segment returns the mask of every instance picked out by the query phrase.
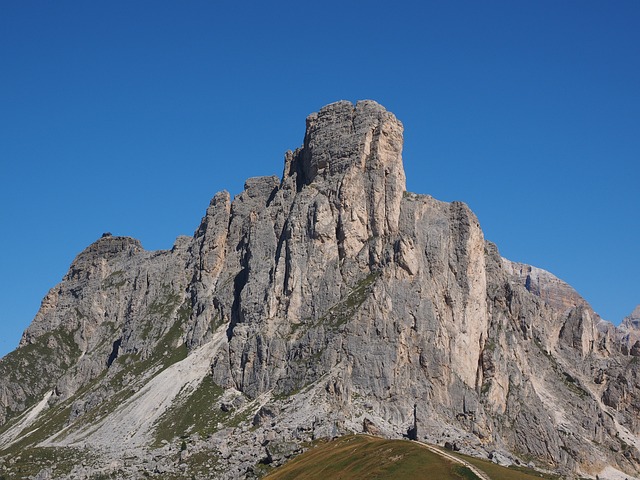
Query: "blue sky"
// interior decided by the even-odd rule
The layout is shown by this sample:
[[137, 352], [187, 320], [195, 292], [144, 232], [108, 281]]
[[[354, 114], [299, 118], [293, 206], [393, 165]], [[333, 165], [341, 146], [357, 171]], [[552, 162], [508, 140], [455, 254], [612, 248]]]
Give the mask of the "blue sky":
[[0, 271], [0, 356], [13, 349], [37, 311], [43, 295], [63, 277], [75, 255], [105, 232], [136, 237], [149, 249], [170, 248], [177, 235], [194, 233], [212, 195], [223, 189], [238, 194], [248, 176], [282, 174], [284, 152], [302, 144], [306, 115], [335, 100], [375, 99], [395, 114], [405, 125], [404, 158], [408, 189], [444, 200], [465, 200], [478, 216], [487, 238], [497, 243], [503, 256], [547, 269], [572, 284], [603, 317], [617, 323], [640, 302], [637, 274], [640, 270], [640, 190], [640, 3], [636, 1], [510, 1], [288, 2], [174, 1], [46, 2], [3, 2], [0, 17]]

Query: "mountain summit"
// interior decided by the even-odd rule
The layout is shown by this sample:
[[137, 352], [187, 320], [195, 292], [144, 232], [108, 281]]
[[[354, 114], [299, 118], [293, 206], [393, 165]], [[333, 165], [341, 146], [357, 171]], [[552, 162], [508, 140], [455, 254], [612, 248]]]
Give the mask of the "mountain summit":
[[308, 117], [303, 147], [286, 153], [283, 177], [251, 177], [233, 201], [227, 192], [216, 193], [193, 237], [179, 237], [170, 251], [145, 251], [137, 240], [106, 234], [78, 255], [63, 280], [48, 293], [17, 349], [0, 360], [0, 474], [13, 478], [125, 478], [154, 477], [256, 478], [321, 438], [361, 432], [447, 444], [470, 454], [559, 472], [566, 477], [640, 473], [639, 348], [632, 348], [624, 332], [601, 320], [575, 290], [548, 272], [502, 258], [496, 246], [486, 241], [476, 217], [463, 202], [447, 203], [406, 191], [402, 157], [402, 123], [372, 100], [352, 104], [341, 100]]

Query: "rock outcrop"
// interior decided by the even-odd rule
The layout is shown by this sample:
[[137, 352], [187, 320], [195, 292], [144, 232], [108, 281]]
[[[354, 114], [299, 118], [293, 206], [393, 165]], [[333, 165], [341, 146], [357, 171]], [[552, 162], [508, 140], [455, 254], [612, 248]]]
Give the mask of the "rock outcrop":
[[[407, 192], [401, 154], [403, 125], [376, 102], [334, 103], [309, 116], [303, 147], [286, 153], [283, 176], [250, 178], [236, 199], [223, 192], [215, 195], [193, 237], [179, 237], [171, 251], [146, 252], [136, 240], [106, 234], [78, 256], [62, 282], [50, 291], [17, 350], [0, 360], [0, 456], [30, 451], [33, 476], [56, 465], [55, 478], [86, 478], [109, 473], [123, 479], [176, 473], [217, 478], [255, 477], [285, 461], [314, 439], [361, 431], [454, 444], [467, 453], [510, 459], [561, 472], [565, 476], [598, 474], [607, 468], [637, 474], [639, 470], [638, 346], [629, 344], [620, 330], [602, 321], [575, 290], [546, 271], [502, 259], [496, 246], [485, 241], [478, 220], [466, 205]], [[51, 462], [38, 456], [44, 451], [65, 452], [65, 462]], [[0, 469], [15, 474], [16, 462]]]
[[632, 348], [634, 344], [640, 340], [640, 305], [638, 305], [629, 316], [624, 318], [620, 325], [620, 331], [622, 334], [622, 341], [630, 348]]

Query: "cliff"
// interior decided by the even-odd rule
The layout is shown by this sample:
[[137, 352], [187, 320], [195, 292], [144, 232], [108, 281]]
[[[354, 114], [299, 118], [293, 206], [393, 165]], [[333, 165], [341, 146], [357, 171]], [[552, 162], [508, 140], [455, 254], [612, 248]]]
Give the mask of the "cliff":
[[[496, 246], [485, 240], [476, 216], [462, 202], [447, 203], [406, 191], [402, 156], [402, 124], [376, 102], [333, 103], [308, 117], [303, 147], [286, 153], [283, 176], [251, 178], [236, 199], [224, 191], [215, 195], [193, 237], [179, 237], [171, 251], [148, 252], [134, 239], [105, 235], [80, 253], [59, 285], [50, 290], [17, 349], [0, 361], [0, 472], [28, 471], [57, 478], [92, 478], [99, 474], [134, 479], [143, 474], [161, 479], [176, 474], [222, 478], [257, 477], [318, 438], [371, 430], [393, 439], [406, 436], [436, 443], [451, 442], [466, 452], [561, 472], [565, 477], [594, 475], [619, 470], [633, 476], [640, 471], [637, 353], [614, 326], [604, 323], [572, 288], [546, 271], [502, 259]], [[15, 460], [18, 451], [30, 461]]]

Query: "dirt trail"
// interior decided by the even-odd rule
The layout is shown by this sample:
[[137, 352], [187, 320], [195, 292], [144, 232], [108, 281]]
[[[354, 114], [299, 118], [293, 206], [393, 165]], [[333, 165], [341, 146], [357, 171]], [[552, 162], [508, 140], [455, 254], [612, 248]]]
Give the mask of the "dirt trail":
[[476, 476], [482, 480], [493, 480], [485, 472], [481, 470], [477, 467], [463, 459], [458, 457], [443, 450], [438, 447], [421, 442], [417, 441], [414, 442], [426, 448], [432, 452], [445, 458], [452, 461], [462, 465], [466, 467], [473, 472]]

